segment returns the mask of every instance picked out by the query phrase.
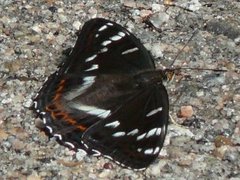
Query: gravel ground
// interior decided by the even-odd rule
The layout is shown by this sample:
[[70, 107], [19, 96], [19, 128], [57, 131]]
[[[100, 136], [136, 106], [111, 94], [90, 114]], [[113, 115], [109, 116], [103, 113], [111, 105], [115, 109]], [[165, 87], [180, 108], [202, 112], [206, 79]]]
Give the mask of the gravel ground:
[[[101, 0], [79, 1], [75, 0], [65, 1], [44, 0], [40, 1], [35, 0], [27, 1], [0, 0], [0, 155], [0, 179], [124, 179], [233, 179], [240, 179], [240, 45], [240, 0], [226, 1], [222, 0], [216, 1], [180, 0], [173, 6], [165, 6], [162, 1], [153, 0], [137, 1], [130, 0], [112, 1]], [[168, 67], [176, 57], [174, 65], [191, 68], [200, 68], [223, 69], [227, 72], [220, 72], [186, 69], [182, 70], [172, 83], [167, 85], [170, 99], [171, 109], [170, 113], [174, 120], [183, 124], [185, 128], [171, 124], [168, 133], [164, 146], [158, 160], [145, 171], [137, 172], [119, 167], [114, 163], [104, 158], [84, 157], [80, 153], [75, 153], [60, 145], [53, 139], [49, 140], [45, 135], [36, 128], [35, 123], [37, 119], [29, 108], [32, 103], [32, 99], [47, 77], [56, 70], [58, 64], [65, 58], [62, 52], [66, 49], [73, 46], [76, 40], [76, 32], [86, 21], [95, 17], [103, 17], [117, 22], [132, 31], [152, 53], [156, 59], [156, 65]], [[190, 107], [185, 116], [184, 106]], [[194, 33], [193, 39], [188, 41]]]

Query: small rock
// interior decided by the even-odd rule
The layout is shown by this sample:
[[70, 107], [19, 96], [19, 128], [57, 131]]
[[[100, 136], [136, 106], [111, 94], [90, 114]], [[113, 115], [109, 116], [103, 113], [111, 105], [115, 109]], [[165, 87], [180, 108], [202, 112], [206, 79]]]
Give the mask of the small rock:
[[187, 118], [191, 117], [193, 114], [193, 110], [192, 106], [182, 106], [179, 112], [178, 117], [182, 117]]
[[167, 163], [166, 161], [162, 159], [163, 160], [159, 160], [157, 164], [154, 164], [147, 169], [147, 171], [151, 174], [157, 176], [155, 177], [159, 177], [161, 173], [161, 171]]
[[2, 129], [0, 129], [0, 142], [2, 142], [2, 141], [7, 139], [9, 135], [10, 134], [6, 133], [6, 131]]
[[79, 161], [83, 160], [87, 153], [83, 150], [79, 149], [77, 153], [76, 154], [76, 159]]
[[214, 156], [219, 158], [222, 159], [224, 158], [222, 157], [224, 157], [227, 150], [228, 150], [229, 146], [221, 146], [221, 147], [214, 149], [213, 154]]
[[98, 14], [98, 10], [92, 7], [88, 10], [88, 13], [90, 13], [92, 18], [96, 18], [97, 16], [96, 15]]
[[153, 44], [152, 45], [151, 52], [155, 58], [162, 58], [163, 56], [163, 47], [162, 49], [161, 43], [155, 43]]
[[106, 169], [105, 170], [101, 172], [98, 176], [101, 178], [105, 178], [104, 179], [108, 177], [109, 177], [111, 171], [110, 171]]
[[12, 141], [12, 148], [17, 151], [24, 149], [24, 147], [27, 145], [25, 144], [21, 141], [17, 139], [16, 139]]
[[140, 17], [142, 17], [142, 18], [150, 16], [152, 13], [152, 11], [150, 10], [144, 10], [144, 9], [140, 11]]
[[233, 144], [230, 138], [220, 135], [216, 137], [214, 141], [214, 143], [217, 148], [225, 145], [229, 145], [232, 146]]
[[62, 45], [66, 40], [66, 36], [60, 34], [60, 35], [57, 36], [56, 40], [59, 45]]
[[73, 23], [73, 27], [77, 30], [79, 30], [79, 28], [81, 25], [82, 24], [78, 21], [74, 21]]
[[160, 29], [162, 25], [168, 21], [170, 17], [167, 13], [163, 12], [159, 12], [161, 13], [158, 13], [152, 16], [150, 19], [151, 22], [154, 26], [155, 27]]
[[13, 135], [17, 137], [19, 138], [17, 139], [24, 140], [28, 137], [28, 134], [23, 128], [19, 127], [15, 127], [17, 128], [12, 128], [9, 132]]
[[190, 155], [186, 155], [180, 158], [180, 160], [178, 160], [178, 164], [181, 166], [190, 166], [194, 160], [196, 156], [195, 154], [188, 154]]
[[58, 16], [62, 24], [63, 23], [68, 21], [67, 15], [66, 17], [64, 14], [63, 14], [59, 14]]
[[34, 31], [37, 33], [41, 33], [41, 31], [42, 31], [40, 26], [37, 24], [33, 26], [32, 29]]
[[113, 169], [113, 164], [109, 162], [107, 164], [106, 162], [103, 166], [104, 169]]
[[29, 175], [27, 178], [27, 180], [41, 180], [41, 177], [37, 175]]
[[152, 6], [152, 11], [155, 12], [162, 11], [166, 8], [164, 6], [156, 3], [153, 3]]
[[81, 162], [68, 161], [64, 160], [58, 160], [58, 164], [59, 163], [67, 167], [73, 167], [81, 165]]
[[123, 3], [123, 5], [127, 7], [136, 8], [137, 7], [137, 3], [135, 1], [131, 0], [124, 0]]

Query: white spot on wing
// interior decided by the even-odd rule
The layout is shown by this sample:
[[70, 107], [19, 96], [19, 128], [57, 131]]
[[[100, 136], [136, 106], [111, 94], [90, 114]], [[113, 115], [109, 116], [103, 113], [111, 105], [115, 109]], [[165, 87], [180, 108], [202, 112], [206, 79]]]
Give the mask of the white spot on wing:
[[126, 50], [121, 53], [123, 55], [137, 51], [138, 51], [138, 48], [136, 47], [131, 49]]
[[85, 144], [82, 140], [81, 142], [84, 146], [87, 150], [89, 148], [87, 144]]
[[98, 150], [92, 149], [92, 150], [95, 154], [92, 155], [94, 156], [100, 156], [101, 154]]
[[157, 128], [153, 128], [155, 129], [152, 129], [147, 133], [146, 138], [150, 137], [156, 134]]
[[46, 126], [46, 128], [50, 131], [48, 132], [52, 134], [53, 131], [51, 127], [50, 126]]
[[104, 126], [107, 127], [115, 128], [120, 125], [120, 122], [119, 121], [115, 121], [110, 123], [109, 123]]
[[62, 136], [59, 134], [54, 134], [54, 137], [56, 137], [60, 140], [62, 140]]
[[123, 132], [117, 132], [111, 135], [114, 137], [120, 137], [125, 135], [127, 133]]
[[123, 32], [119, 32], [118, 35], [122, 37], [124, 37], [126, 34]]
[[107, 40], [101, 43], [102, 46], [106, 46], [112, 42], [113, 41]]
[[137, 136], [137, 141], [142, 140], [146, 135], [146, 133], [141, 134], [143, 135]]
[[95, 115], [101, 118], [105, 118], [108, 117], [111, 112], [110, 110], [107, 110], [99, 108], [94, 106], [90, 106], [81, 104], [73, 104], [73, 107], [77, 109], [85, 112], [92, 115]]
[[99, 32], [104, 30], [108, 28], [106, 27], [108, 26], [104, 25], [98, 29]]
[[111, 160], [114, 159], [110, 156], [106, 155], [103, 156], [106, 158]]
[[153, 115], [161, 111], [162, 111], [162, 107], [160, 107], [158, 108], [153, 110], [149, 112], [146, 116], [148, 117]]
[[142, 151], [142, 148], [138, 148], [137, 151], [140, 152]]
[[36, 99], [39, 94], [40, 93], [36, 93], [36, 96], [35, 94], [34, 99]]
[[83, 84], [80, 85], [69, 92], [65, 94], [64, 93], [64, 98], [69, 101], [75, 98], [86, 91], [88, 87], [89, 88], [95, 81], [96, 76], [95, 78], [95, 76], [87, 76], [83, 78], [83, 82], [84, 80]]
[[41, 115], [46, 115], [46, 112], [40, 112]]
[[83, 144], [86, 149], [90, 148], [85, 144]]
[[98, 69], [99, 65], [98, 67], [98, 64], [94, 64], [91, 66], [92, 67], [84, 71], [91, 71], [97, 69]]
[[107, 49], [109, 48], [105, 47], [101, 49], [100, 52], [101, 53], [107, 52], [109, 50]]
[[84, 83], [86, 83], [86, 84], [95, 82], [95, 76], [87, 76], [83, 78]]
[[71, 143], [69, 142], [65, 142], [65, 145], [67, 145], [71, 147], [72, 149], [76, 147]]
[[149, 148], [151, 149], [146, 149], [144, 152], [144, 154], [153, 154], [153, 148]]
[[108, 21], [107, 25], [112, 26], [113, 26], [113, 24], [109, 22]]
[[43, 121], [43, 123], [46, 124], [46, 118], [44, 116]]
[[132, 136], [138, 133], [140, 131], [137, 129], [135, 129], [126, 134], [128, 135], [132, 135]]
[[87, 62], [92, 61], [95, 57], [96, 59], [97, 55], [93, 55], [89, 57], [85, 60]]
[[116, 35], [109, 38], [113, 41], [117, 41], [121, 39], [122, 37], [118, 35]]
[[35, 100], [33, 103], [35, 109], [37, 109], [37, 102]]
[[156, 147], [153, 153], [154, 154], [158, 154], [160, 150], [160, 148], [158, 147]]
[[161, 128], [157, 128], [156, 134], [157, 136], [161, 134]]

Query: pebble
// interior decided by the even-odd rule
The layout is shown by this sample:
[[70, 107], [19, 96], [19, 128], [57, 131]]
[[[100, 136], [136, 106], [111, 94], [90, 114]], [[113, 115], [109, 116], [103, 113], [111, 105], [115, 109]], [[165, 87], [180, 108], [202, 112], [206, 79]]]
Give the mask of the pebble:
[[78, 161], [82, 161], [87, 154], [84, 150], [79, 149], [77, 153], [76, 154], [76, 158]]
[[137, 7], [137, 3], [135, 1], [131, 0], [123, 0], [123, 2], [122, 2], [124, 6], [128, 7], [135, 8]]
[[110, 163], [105, 163], [103, 166], [104, 169], [113, 169], [114, 168], [112, 163], [108, 162]]
[[215, 145], [217, 148], [222, 146], [227, 145], [232, 146], [233, 144], [230, 138], [229, 137], [225, 137], [225, 136], [220, 135], [216, 137], [214, 141]]
[[0, 142], [2, 142], [2, 141], [7, 139], [9, 135], [5, 130], [1, 129], [0, 130]]
[[107, 169], [105, 169], [99, 174], [99, 178], [101, 178], [105, 179], [110, 176], [111, 171]]
[[32, 29], [34, 31], [37, 33], [41, 33], [42, 31], [41, 30], [41, 26], [40, 28], [39, 24], [37, 24], [33, 26]]
[[152, 12], [151, 10], [144, 10], [146, 9], [140, 11], [140, 17], [144, 18], [149, 16], [153, 13]]
[[27, 180], [41, 180], [42, 178], [40, 176], [36, 175], [29, 175], [28, 177], [27, 175]]
[[12, 141], [12, 148], [16, 151], [20, 151], [24, 149], [26, 145], [24, 142], [17, 139], [16, 139]]
[[81, 22], [77, 21], [75, 21], [73, 22], [73, 26], [76, 30], [80, 30], [79, 29], [81, 25]]
[[178, 117], [187, 118], [192, 117], [194, 113], [193, 110], [192, 106], [188, 105], [189, 106], [181, 106], [181, 108], [179, 112]]
[[152, 6], [151, 7], [153, 12], [165, 11], [163, 10], [165, 10], [165, 6], [162, 5], [157, 3], [152, 3]]
[[212, 154], [216, 157], [220, 159], [223, 159], [225, 155], [225, 154], [229, 147], [227, 146], [221, 146], [221, 147], [214, 149], [213, 153]]
[[167, 22], [168, 22], [168, 21], [170, 17], [166, 12], [160, 12], [156, 14], [155, 14], [152, 16], [150, 18], [151, 23], [155, 26], [154, 27], [161, 29], [162, 25]]

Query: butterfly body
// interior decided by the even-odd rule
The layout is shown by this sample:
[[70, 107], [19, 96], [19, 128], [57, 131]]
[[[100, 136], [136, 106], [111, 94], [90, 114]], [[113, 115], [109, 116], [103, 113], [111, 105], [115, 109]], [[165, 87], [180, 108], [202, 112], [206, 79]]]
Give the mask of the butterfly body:
[[124, 28], [114, 22], [98, 18], [89, 21], [85, 24], [71, 53], [68, 60], [61, 65], [58, 71], [50, 76], [34, 100], [34, 109], [43, 121], [43, 130], [50, 136], [56, 137], [59, 142], [70, 148], [75, 150], [82, 149], [90, 154], [97, 155], [102, 155], [117, 162], [123, 166], [135, 169], [144, 169], [156, 159], [163, 145], [167, 130], [169, 106], [168, 101], [168, 94], [162, 82], [168, 78], [163, 70], [156, 70], [154, 65], [153, 58], [137, 38]]

